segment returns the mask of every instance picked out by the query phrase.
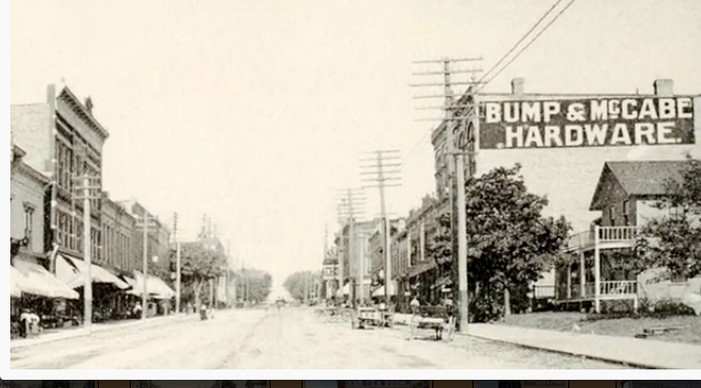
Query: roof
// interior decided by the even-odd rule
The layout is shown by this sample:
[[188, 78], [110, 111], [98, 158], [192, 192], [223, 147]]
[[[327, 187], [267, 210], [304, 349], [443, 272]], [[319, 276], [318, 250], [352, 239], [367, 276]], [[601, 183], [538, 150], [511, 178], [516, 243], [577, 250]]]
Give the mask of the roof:
[[622, 161], [606, 162], [603, 169], [592, 200], [590, 210], [600, 210], [599, 205], [601, 198], [604, 182], [608, 179], [610, 175], [618, 182], [627, 195], [632, 196], [649, 196], [662, 195], [666, 193], [666, 183], [670, 181], [681, 181], [683, 177], [683, 172], [688, 166], [687, 160], [677, 160], [675, 161]]

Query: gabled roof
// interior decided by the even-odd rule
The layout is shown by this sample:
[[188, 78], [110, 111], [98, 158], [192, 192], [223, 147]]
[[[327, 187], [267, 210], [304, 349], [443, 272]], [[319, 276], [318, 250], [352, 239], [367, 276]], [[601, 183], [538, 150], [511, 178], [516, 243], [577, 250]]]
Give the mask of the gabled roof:
[[599, 204], [600, 204], [603, 187], [604, 182], [608, 179], [615, 179], [628, 196], [651, 196], [662, 195], [666, 193], [666, 185], [670, 180], [675, 181], [682, 181], [684, 169], [688, 167], [688, 162], [684, 160], [678, 160], [676, 161], [624, 161], [606, 162], [603, 169], [591, 203], [590, 210], [601, 210]]

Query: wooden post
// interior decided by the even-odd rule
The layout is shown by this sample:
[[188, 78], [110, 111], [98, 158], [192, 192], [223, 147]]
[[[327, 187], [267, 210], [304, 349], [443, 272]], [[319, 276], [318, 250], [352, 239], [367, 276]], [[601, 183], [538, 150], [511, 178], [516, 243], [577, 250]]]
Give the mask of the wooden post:
[[597, 224], [595, 227], [594, 244], [594, 265], [595, 287], [594, 291], [595, 309], [596, 313], [601, 313], [600, 296], [601, 288], [600, 259], [599, 236], [600, 228]]

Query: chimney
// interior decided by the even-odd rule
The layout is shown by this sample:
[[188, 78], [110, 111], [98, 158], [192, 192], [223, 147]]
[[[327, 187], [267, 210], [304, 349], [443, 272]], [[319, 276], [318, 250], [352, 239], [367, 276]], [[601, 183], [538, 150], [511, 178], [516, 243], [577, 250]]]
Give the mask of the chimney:
[[511, 81], [511, 86], [512, 92], [510, 92], [514, 95], [520, 95], [524, 94], [524, 86], [525, 80], [522, 78], [516, 78]]
[[658, 79], [653, 82], [655, 96], [673, 96], [673, 88], [674, 82], [670, 79]]

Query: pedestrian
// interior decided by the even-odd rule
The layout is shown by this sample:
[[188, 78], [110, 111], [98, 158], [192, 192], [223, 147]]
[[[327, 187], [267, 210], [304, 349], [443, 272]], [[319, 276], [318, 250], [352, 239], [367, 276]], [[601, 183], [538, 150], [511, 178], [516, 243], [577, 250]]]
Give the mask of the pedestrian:
[[133, 318], [136, 319], [140, 318], [142, 312], [142, 308], [141, 303], [137, 301], [134, 306], [132, 310]]
[[410, 303], [412, 314], [418, 314], [419, 309], [420, 307], [420, 303], [416, 295], [414, 297]]
[[30, 311], [26, 308], [21, 311], [20, 320], [19, 331], [20, 337], [25, 338], [28, 336], [29, 328], [29, 321]]

